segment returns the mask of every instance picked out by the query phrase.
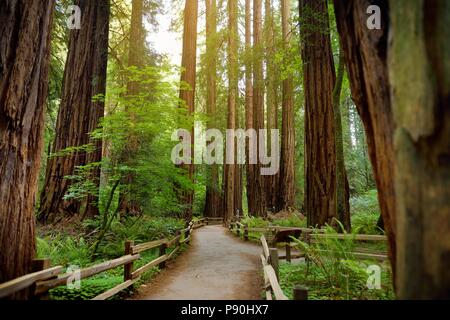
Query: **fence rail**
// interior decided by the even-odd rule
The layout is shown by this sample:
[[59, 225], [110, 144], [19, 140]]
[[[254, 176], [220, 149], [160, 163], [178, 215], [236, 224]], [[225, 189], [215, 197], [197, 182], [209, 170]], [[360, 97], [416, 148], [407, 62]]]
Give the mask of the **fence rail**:
[[[324, 229], [300, 228], [275, 226], [252, 228], [247, 225], [235, 219], [228, 222], [228, 226], [231, 232], [235, 232], [238, 236], [242, 235], [245, 241], [249, 241], [249, 232], [261, 233], [266, 236], [266, 240], [270, 243], [272, 247], [277, 247], [278, 244], [284, 244], [286, 252], [286, 254], [279, 257], [280, 260], [286, 260], [290, 262], [292, 259], [296, 259], [306, 256], [303, 253], [291, 254], [292, 248], [298, 245], [291, 241], [290, 235], [296, 235], [295, 238], [298, 238], [309, 244], [313, 243], [317, 243], [325, 239], [346, 240], [353, 240], [359, 242], [387, 242], [387, 237], [383, 235], [348, 234], [326, 234]], [[388, 255], [386, 251], [368, 249], [357, 247], [352, 253], [356, 259], [369, 259], [373, 260], [384, 261], [388, 259]], [[285, 235], [280, 237], [282, 240], [276, 237], [281, 234]]]
[[[103, 262], [83, 269], [78, 271], [63, 273], [63, 266], [49, 267], [51, 262], [47, 259], [41, 263], [42, 270], [28, 274], [4, 283], [0, 284], [0, 299], [10, 296], [19, 291], [29, 288], [31, 288], [31, 295], [37, 297], [47, 294], [49, 290], [66, 284], [68, 280], [75, 276], [75, 272], [79, 272], [80, 280], [85, 279], [100, 273], [119, 267], [124, 267], [124, 281], [118, 285], [106, 291], [91, 300], [104, 300], [135, 284], [140, 278], [142, 274], [156, 266], [165, 267], [165, 262], [171, 259], [176, 252], [180, 249], [181, 244], [185, 243], [189, 244], [193, 230], [204, 225], [202, 220], [194, 222], [190, 221], [184, 229], [177, 231], [176, 235], [170, 239], [161, 239], [140, 244], [135, 245], [133, 241], [125, 241], [125, 255], [121, 257]], [[160, 248], [158, 257], [134, 271], [134, 262], [140, 259], [140, 253], [156, 248]], [[174, 247], [170, 253], [167, 253], [167, 249]]]

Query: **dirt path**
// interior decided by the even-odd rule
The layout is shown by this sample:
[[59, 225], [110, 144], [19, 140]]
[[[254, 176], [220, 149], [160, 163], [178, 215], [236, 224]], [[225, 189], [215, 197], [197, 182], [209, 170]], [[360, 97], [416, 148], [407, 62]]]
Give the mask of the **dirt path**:
[[229, 234], [227, 230], [221, 226], [207, 226], [194, 231], [191, 246], [162, 272], [152, 282], [141, 288], [135, 299], [148, 300], [259, 300], [262, 286], [259, 257], [261, 249], [257, 245], [244, 242]]

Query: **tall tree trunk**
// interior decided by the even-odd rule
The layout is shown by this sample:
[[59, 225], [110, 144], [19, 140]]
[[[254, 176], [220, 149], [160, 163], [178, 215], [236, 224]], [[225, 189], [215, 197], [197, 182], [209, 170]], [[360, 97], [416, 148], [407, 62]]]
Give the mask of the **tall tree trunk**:
[[[184, 12], [184, 25], [183, 38], [182, 61], [181, 65], [183, 70], [181, 76], [181, 82], [189, 85], [189, 89], [183, 88], [180, 91], [180, 100], [184, 101], [188, 114], [192, 115], [195, 110], [196, 67], [197, 57], [197, 32], [198, 10], [198, 4], [197, 0], [186, 0]], [[182, 217], [189, 222], [192, 218], [193, 211], [192, 210], [194, 194], [192, 190], [183, 190], [178, 193], [180, 202], [186, 206]], [[179, 167], [185, 169], [187, 177], [191, 180], [193, 179], [194, 171], [193, 160], [190, 164], [183, 164]], [[194, 129], [192, 123], [191, 134], [191, 147], [194, 143]]]
[[[34, 208], [43, 142], [44, 115], [48, 88], [48, 74], [51, 19], [54, 1], [43, 2], [36, 0], [17, 0], [0, 3], [0, 144], [0, 260], [0, 284], [30, 272], [31, 263], [35, 256], [35, 227]], [[26, 291], [17, 294], [12, 298], [26, 298]]]
[[[252, 50], [252, 13], [251, 6], [252, 0], [245, 0], [245, 66], [245, 98], [246, 130], [253, 129], [253, 81]], [[248, 212], [251, 213], [255, 212], [254, 197], [254, 185], [253, 187], [255, 165], [249, 163], [249, 145], [246, 143], [246, 157], [247, 161], [246, 168], [246, 192], [247, 196]]]
[[[253, 47], [253, 74], [254, 78], [253, 91], [253, 126], [257, 133], [264, 128], [264, 83], [263, 60], [263, 49], [262, 26], [262, 0], [253, 0], [253, 8], [254, 14], [253, 21], [254, 25], [253, 26], [254, 32], [253, 36], [254, 40]], [[266, 206], [266, 200], [264, 184], [264, 178], [261, 174], [262, 165], [259, 158], [262, 150], [259, 150], [264, 143], [259, 143], [260, 138], [258, 134], [258, 158], [257, 163], [254, 167], [253, 182], [253, 193], [252, 197], [253, 205], [253, 212], [249, 213], [253, 215], [265, 217], [267, 215]]]
[[[395, 241], [395, 200], [394, 177], [395, 177], [393, 139], [394, 125], [391, 108], [389, 83], [387, 67], [387, 53], [389, 22], [388, 14], [389, 10], [387, 0], [351, 0], [345, 1], [335, 0], [334, 2], [338, 29], [345, 58], [353, 98], [364, 125], [368, 146], [378, 192], [378, 198], [387, 236], [389, 240], [389, 255], [394, 274], [396, 254]], [[382, 18], [382, 30], [368, 30], [366, 9], [371, 5], [377, 5], [381, 8]]]
[[[208, 118], [207, 123], [207, 128], [212, 129], [216, 128], [216, 114], [217, 110], [216, 101], [217, 100], [216, 96], [217, 58], [217, 48], [218, 44], [217, 33], [217, 9], [216, 0], [206, 0], [206, 46], [207, 58], [206, 67], [207, 73], [206, 77], [207, 85], [206, 97], [207, 105], [206, 104]], [[221, 198], [219, 188], [218, 165], [214, 164], [207, 168], [207, 181], [205, 207], [204, 212], [204, 216], [209, 217], [218, 217], [222, 215], [220, 202]]]
[[[275, 44], [275, 33], [274, 18], [271, 0], [265, 0], [265, 19], [264, 23], [265, 39], [266, 75], [267, 101], [267, 110], [266, 114], [267, 124], [267, 142], [268, 154], [272, 154], [272, 148], [271, 144], [272, 138], [272, 134], [271, 129], [278, 129], [278, 72], [278, 67], [275, 61], [275, 55], [276, 51]], [[279, 186], [278, 182], [279, 178], [279, 171], [274, 175], [269, 175], [265, 177], [267, 202], [267, 206], [270, 210], [275, 211], [277, 206], [277, 197], [279, 193]]]
[[336, 175], [337, 209], [337, 219], [343, 224], [345, 231], [350, 232], [351, 230], [349, 196], [349, 185], [345, 165], [342, 124], [341, 113], [341, 103], [340, 103], [342, 87], [345, 70], [345, 62], [342, 50], [339, 51], [339, 63], [336, 82], [333, 93], [333, 103], [335, 127], [336, 149]]
[[336, 213], [336, 161], [334, 118], [332, 95], [336, 78], [329, 31], [328, 5], [326, 0], [300, 0], [300, 16], [304, 22], [301, 27], [305, 98], [305, 207], [309, 226], [321, 226], [332, 223]]
[[[95, 53], [94, 60], [99, 62], [94, 65], [93, 75], [94, 73], [93, 90], [94, 94], [105, 95], [106, 91], [109, 35], [110, 7], [109, 0], [99, 1], [97, 26], [96, 39], [96, 44], [98, 49]], [[99, 212], [98, 204], [99, 202], [99, 195], [98, 193], [100, 186], [101, 167], [95, 167], [93, 171], [91, 178], [94, 182], [98, 190], [95, 195], [89, 195], [86, 204], [83, 215], [83, 217], [95, 217]], [[105, 103], [103, 98], [97, 99], [92, 103], [92, 107], [94, 115], [89, 119], [90, 123], [88, 128], [97, 128], [99, 120], [104, 117], [105, 107]], [[95, 147], [95, 151], [88, 153], [87, 156], [86, 163], [97, 163], [101, 161], [103, 153], [103, 144], [102, 140], [91, 141]]]
[[[144, 5], [143, 0], [132, 0], [132, 8], [130, 28], [130, 36], [128, 52], [128, 67], [142, 68], [144, 65], [142, 57], [145, 55], [145, 30], [143, 26]], [[129, 189], [121, 193], [119, 202], [120, 208], [121, 215], [135, 215], [140, 213], [142, 209], [138, 201], [134, 199], [133, 184], [135, 179], [133, 174], [129, 173], [124, 178], [124, 182]], [[137, 121], [136, 114], [130, 109], [127, 110], [129, 118], [132, 124], [128, 143], [122, 156], [122, 161], [126, 162], [133, 158], [133, 157], [139, 149], [139, 144], [137, 135], [133, 128], [133, 124]], [[127, 95], [132, 99], [140, 93], [140, 84], [137, 82], [132, 80], [133, 76], [131, 73], [127, 83]]]
[[402, 299], [450, 299], [450, 137], [450, 48], [449, 44], [450, 2], [443, 0], [426, 1], [422, 0], [406, 1], [390, 1], [392, 27], [391, 31], [392, 41], [389, 46], [389, 75], [392, 88], [392, 107], [396, 125], [394, 143], [396, 167], [395, 179], [397, 212], [397, 274], [396, 281], [398, 297]]
[[[95, 130], [104, 111], [104, 103], [99, 101], [94, 102], [94, 97], [105, 93], [107, 54], [107, 48], [101, 48], [99, 44], [107, 44], [109, 17], [109, 0], [100, 1], [78, 1], [83, 17], [83, 27], [79, 30], [75, 29], [71, 31], [70, 36], [68, 53], [64, 75], [61, 102], [58, 115], [55, 140], [53, 144], [52, 153], [58, 153], [70, 147], [81, 147], [92, 142], [88, 134]], [[40, 222], [55, 222], [66, 216], [71, 217], [79, 213], [80, 209], [80, 202], [76, 200], [67, 200], [63, 199], [71, 183], [66, 177], [75, 174], [76, 167], [85, 165], [92, 159], [97, 160], [101, 155], [101, 148], [98, 142], [94, 142], [97, 148], [94, 155], [88, 155], [86, 151], [78, 150], [67, 155], [52, 157], [48, 160], [45, 183], [41, 195], [41, 201], [39, 218]], [[95, 206], [89, 206], [89, 214], [97, 214], [99, 208]], [[99, 181], [99, 170], [96, 171], [94, 180]]]
[[[237, 59], [238, 43], [238, 24], [237, 17], [238, 5], [237, 0], [229, 0], [228, 3], [228, 86], [229, 90], [228, 95], [228, 110], [227, 129], [236, 130], [236, 109], [238, 94], [238, 63]], [[224, 216], [227, 220], [231, 218], [235, 215], [235, 203], [236, 166], [236, 145], [234, 139], [232, 142], [227, 141], [227, 154], [225, 167], [224, 184]], [[235, 156], [231, 159], [227, 155], [231, 153]], [[232, 144], [233, 151], [229, 150], [231, 142]]]
[[[287, 210], [294, 207], [295, 203], [295, 132], [294, 121], [295, 117], [294, 106], [293, 83], [293, 79], [292, 75], [288, 75], [286, 79], [283, 80], [283, 94], [282, 117], [281, 152], [281, 171], [279, 180], [280, 186], [278, 204], [278, 210]], [[286, 0], [281, 0], [282, 27], [284, 50], [288, 52], [290, 45], [291, 36], [290, 25], [290, 1]]]

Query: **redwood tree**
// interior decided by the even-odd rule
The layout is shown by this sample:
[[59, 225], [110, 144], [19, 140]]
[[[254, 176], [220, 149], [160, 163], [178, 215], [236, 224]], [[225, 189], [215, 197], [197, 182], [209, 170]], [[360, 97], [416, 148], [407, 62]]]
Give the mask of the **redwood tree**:
[[[56, 127], [56, 133], [53, 145], [52, 152], [57, 153], [72, 147], [82, 147], [92, 142], [89, 133], [97, 129], [100, 118], [104, 115], [104, 103], [93, 97], [105, 94], [106, 84], [107, 51], [109, 22], [109, 0], [100, 1], [79, 1], [75, 3], [80, 7], [83, 20], [81, 29], [75, 29], [71, 30], [60, 105]], [[95, 150], [92, 155], [83, 150], [76, 150], [67, 155], [50, 157], [47, 164], [46, 179], [41, 195], [39, 220], [43, 222], [54, 222], [66, 216], [76, 215], [80, 210], [80, 202], [75, 200], [63, 200], [71, 182], [66, 177], [75, 174], [76, 167], [85, 165], [92, 161], [97, 163], [101, 158], [101, 143], [94, 142]], [[98, 206], [87, 205], [90, 216], [98, 213]], [[98, 181], [100, 172], [96, 169], [94, 180]]]
[[[245, 115], [246, 129], [253, 129], [253, 71], [253, 67], [251, 58], [252, 56], [252, 13], [251, 6], [252, 0], [245, 0], [245, 54], [246, 52], [245, 61]], [[255, 212], [254, 195], [254, 186], [253, 186], [255, 166], [249, 163], [249, 144], [246, 144], [246, 157], [247, 161], [246, 168], [246, 189], [248, 209], [249, 213]]]
[[[236, 109], [238, 97], [238, 63], [237, 59], [238, 43], [238, 22], [237, 17], [238, 5], [237, 0], [229, 0], [228, 3], [228, 89], [228, 110], [227, 129], [236, 130]], [[232, 152], [233, 156], [230, 160], [226, 156], [226, 163], [224, 167], [224, 195], [223, 199], [224, 203], [224, 216], [227, 220], [231, 218], [235, 215], [236, 199], [235, 195], [236, 181], [236, 166], [236, 146], [235, 141], [227, 141], [227, 155]], [[231, 144], [233, 151], [228, 150]]]
[[[145, 65], [143, 59], [145, 56], [145, 30], [143, 26], [144, 4], [144, 0], [133, 0], [130, 25], [130, 36], [128, 52], [128, 68], [141, 68]], [[122, 215], [135, 215], [141, 213], [142, 209], [139, 203], [134, 197], [133, 189], [135, 188], [134, 183], [134, 174], [130, 173], [123, 178], [128, 190], [123, 190], [120, 197], [120, 210]], [[121, 160], [125, 163], [133, 159], [133, 155], [138, 151], [139, 147], [137, 134], [133, 130], [133, 126], [132, 124], [128, 142]], [[127, 95], [132, 99], [141, 93], [140, 83], [132, 80], [134, 74], [130, 74], [130, 78], [127, 83]], [[136, 114], [128, 108], [127, 110], [129, 118], [132, 123], [136, 122]]]
[[[294, 106], [293, 83], [293, 77], [289, 74], [283, 81], [282, 121], [281, 148], [281, 158], [279, 183], [280, 185], [278, 203], [278, 210], [286, 210], [294, 207], [295, 203], [295, 144], [295, 132], [294, 123], [295, 117]], [[290, 1], [286, 0], [281, 0], [282, 27], [283, 41], [285, 54], [289, 53], [291, 34], [290, 29]]]
[[336, 182], [337, 218], [342, 224], [346, 232], [351, 232], [350, 208], [349, 201], [349, 185], [345, 165], [344, 149], [343, 134], [341, 112], [341, 107], [340, 103], [342, 87], [345, 71], [345, 62], [342, 50], [339, 51], [339, 62], [337, 74], [337, 78], [333, 92], [333, 102], [336, 146]]
[[336, 160], [334, 121], [332, 94], [335, 83], [335, 72], [330, 38], [329, 33], [328, 5], [326, 0], [300, 0], [301, 32], [305, 98], [305, 208], [309, 226], [322, 226], [328, 223], [331, 224], [336, 214]]
[[[395, 175], [393, 139], [394, 125], [392, 114], [387, 64], [387, 53], [389, 26], [389, 8], [387, 0], [350, 0], [346, 1], [334, 0], [338, 31], [340, 35], [341, 44], [349, 77], [352, 96], [365, 128], [366, 137], [378, 192], [378, 199], [386, 233], [389, 240], [389, 254], [392, 267], [395, 275], [396, 250], [395, 245], [395, 196], [394, 179]], [[381, 9], [381, 29], [370, 30], [367, 26], [367, 21], [369, 17], [366, 13], [369, 5], [378, 5]]]
[[[206, 68], [207, 72], [206, 79], [207, 84], [206, 97], [206, 106], [208, 119], [207, 122], [207, 128], [212, 129], [216, 128], [217, 97], [216, 98], [217, 56], [217, 7], [216, 0], [206, 0], [206, 50], [207, 54], [206, 59]], [[221, 197], [219, 188], [218, 165], [213, 163], [211, 166], [207, 168], [207, 183], [204, 216], [209, 217], [218, 217], [222, 215], [221, 208]]]
[[396, 171], [395, 179], [397, 226], [397, 273], [396, 282], [398, 299], [448, 299], [450, 295], [450, 137], [450, 50], [449, 42], [450, 2], [443, 0], [428, 1], [420, 0], [398, 0], [390, 2], [391, 10], [390, 19], [392, 40], [389, 44], [388, 64], [390, 81], [392, 88], [392, 109], [396, 125], [394, 140]]
[[[0, 1], [0, 144], [0, 284], [30, 272], [31, 263], [35, 256], [35, 225], [34, 210], [43, 140], [44, 115], [48, 86], [49, 49], [51, 18], [54, 2], [35, 0]], [[26, 298], [26, 293], [18, 293], [15, 298]]]
[[[265, 0], [265, 19], [264, 23], [265, 43], [266, 82], [267, 98], [267, 110], [266, 114], [267, 128], [267, 148], [268, 154], [271, 154], [273, 149], [271, 144], [272, 138], [272, 134], [271, 129], [278, 129], [278, 107], [279, 71], [275, 59], [276, 52], [275, 39], [275, 22], [273, 9], [271, 0]], [[271, 211], [277, 208], [277, 199], [279, 192], [279, 171], [275, 174], [266, 176], [266, 194], [267, 206]]]
[[[264, 84], [263, 61], [263, 49], [262, 26], [262, 0], [254, 0], [253, 3], [253, 37], [254, 41], [253, 46], [253, 75], [254, 79], [253, 88], [253, 127], [258, 134], [260, 129], [264, 129]], [[259, 153], [257, 163], [254, 167], [253, 177], [252, 196], [253, 210], [249, 213], [256, 216], [266, 216], [266, 201], [264, 183], [264, 179], [260, 171], [262, 165], [259, 159]], [[258, 142], [258, 153], [261, 151], [260, 148], [261, 143]]]
[[[196, 68], [197, 56], [197, 32], [198, 10], [198, 4], [197, 0], [186, 0], [184, 12], [184, 25], [183, 38], [182, 61], [181, 65], [183, 70], [181, 76], [181, 82], [188, 84], [189, 88], [182, 87], [180, 90], [180, 100], [184, 101], [187, 112], [190, 116], [194, 113], [195, 109]], [[180, 202], [186, 207], [182, 216], [188, 221], [190, 221], [192, 217], [192, 207], [194, 194], [192, 190], [179, 190], [178, 194]], [[189, 179], [193, 180], [194, 169], [193, 160], [190, 164], [182, 164], [180, 167], [184, 169]], [[194, 139], [193, 124], [192, 123], [191, 144], [193, 147]]]

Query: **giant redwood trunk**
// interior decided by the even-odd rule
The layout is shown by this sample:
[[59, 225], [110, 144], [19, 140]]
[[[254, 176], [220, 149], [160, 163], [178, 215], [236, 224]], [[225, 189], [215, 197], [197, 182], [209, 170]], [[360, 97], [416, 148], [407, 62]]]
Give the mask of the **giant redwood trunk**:
[[[206, 65], [207, 73], [206, 77], [207, 87], [206, 95], [207, 123], [207, 128], [212, 129], [216, 128], [217, 97], [216, 98], [217, 56], [217, 48], [218, 44], [217, 37], [217, 9], [216, 0], [206, 0], [206, 39], [207, 53], [208, 53]], [[204, 216], [209, 217], [220, 217], [222, 214], [221, 209], [221, 197], [219, 187], [218, 164], [213, 164], [207, 168], [207, 183]]]
[[[238, 5], [237, 0], [229, 0], [228, 3], [228, 89], [228, 101], [227, 124], [227, 129], [236, 130], [236, 111], [238, 95], [238, 63], [237, 59], [238, 43], [238, 22], [237, 17]], [[227, 221], [235, 215], [236, 203], [235, 190], [237, 177], [236, 166], [236, 145], [234, 141], [229, 142], [227, 138], [227, 151], [226, 162], [224, 168], [224, 216]], [[227, 155], [232, 153], [233, 157], [230, 159]], [[230, 145], [233, 150], [230, 150]]]
[[[144, 0], [133, 0], [130, 25], [130, 36], [128, 52], [128, 68], [142, 68], [144, 64], [143, 59], [145, 55], [145, 31], [143, 26], [144, 4]], [[136, 215], [142, 212], [140, 204], [134, 197], [134, 183], [135, 179], [133, 173], [128, 173], [123, 179], [124, 184], [128, 187], [128, 190], [124, 189], [120, 196], [119, 206], [121, 214], [125, 216], [132, 215]], [[139, 149], [138, 137], [136, 132], [132, 129], [135, 127], [131, 125], [131, 129], [129, 133], [127, 145], [124, 152], [121, 156], [121, 160], [125, 163], [132, 159]], [[127, 82], [127, 96], [131, 99], [135, 98], [140, 92], [140, 83], [133, 80], [133, 74], [131, 74]], [[137, 121], [135, 113], [127, 107], [127, 111], [130, 123], [134, 123]]]
[[329, 32], [328, 7], [326, 0], [300, 0], [300, 16], [302, 20], [301, 28], [305, 99], [305, 208], [309, 225], [314, 227], [332, 223], [336, 215], [336, 161], [334, 118], [332, 95], [335, 83], [335, 72]]
[[445, 0], [426, 1], [422, 0], [398, 0], [391, 2], [391, 39], [389, 50], [389, 75], [392, 88], [392, 108], [396, 125], [394, 143], [396, 167], [395, 184], [396, 188], [397, 246], [397, 294], [400, 299], [450, 299], [450, 119], [450, 48], [449, 44], [450, 2]]
[[[336, 150], [336, 185], [337, 207], [337, 218], [342, 224], [345, 231], [350, 232], [351, 230], [350, 208], [349, 199], [349, 186], [345, 164], [343, 133], [341, 111], [341, 105], [340, 101], [345, 69], [345, 62], [342, 50], [339, 51], [339, 63], [336, 82], [333, 92], [333, 104], [335, 128]], [[337, 231], [343, 231], [339, 227]]]
[[[278, 81], [279, 73], [278, 66], [275, 60], [276, 49], [275, 42], [275, 22], [273, 9], [271, 0], [265, 0], [265, 19], [264, 23], [265, 43], [266, 82], [267, 98], [266, 108], [267, 134], [267, 148], [268, 154], [272, 154], [272, 147], [271, 143], [272, 139], [272, 129], [278, 129]], [[276, 209], [277, 203], [277, 199], [279, 192], [279, 171], [275, 174], [266, 176], [265, 182], [267, 207], [268, 208], [273, 211]], [[275, 138], [279, 139], [278, 134]]]
[[[77, 3], [80, 7], [83, 20], [81, 29], [71, 30], [68, 53], [64, 75], [61, 102], [57, 119], [55, 140], [53, 144], [52, 153], [58, 153], [70, 147], [82, 147], [92, 142], [89, 134], [97, 128], [100, 119], [104, 112], [104, 103], [94, 97], [105, 94], [106, 80], [107, 50], [109, 23], [109, 0], [99, 1], [78, 1]], [[64, 217], [70, 217], [80, 213], [80, 201], [63, 199], [71, 183], [66, 177], [75, 174], [76, 167], [85, 165], [92, 161], [98, 162], [101, 158], [101, 146], [100, 142], [94, 142], [95, 150], [92, 155], [82, 150], [76, 150], [67, 155], [50, 157], [47, 164], [45, 184], [41, 194], [41, 201], [39, 219], [43, 222], [55, 222]], [[88, 205], [89, 215], [98, 214], [98, 207], [91, 204]], [[94, 180], [98, 183], [100, 171], [96, 169]]]
[[[281, 160], [279, 184], [278, 210], [287, 210], [294, 207], [295, 203], [295, 132], [294, 121], [295, 117], [294, 106], [293, 83], [293, 79], [292, 75], [288, 75], [283, 81], [282, 121], [281, 146]], [[288, 51], [290, 47], [291, 34], [290, 17], [290, 1], [286, 0], [281, 0], [282, 27], [284, 50]]]
[[[262, 17], [262, 0], [253, 0], [253, 28], [254, 32], [253, 36], [254, 40], [253, 47], [253, 75], [254, 79], [253, 88], [253, 127], [257, 133], [265, 127], [264, 114], [264, 82], [263, 59]], [[264, 178], [261, 174], [261, 170], [262, 165], [259, 158], [260, 149], [259, 136], [258, 137], [258, 158], [257, 163], [254, 167], [252, 186], [253, 192], [252, 196], [253, 210], [250, 214], [263, 217], [267, 215], [266, 206], [266, 200], [264, 184]]]
[[[35, 225], [34, 210], [43, 140], [44, 114], [47, 95], [51, 16], [54, 5], [53, 1], [28, 0], [0, 1], [0, 196], [0, 284], [30, 272], [31, 263], [35, 256]], [[26, 293], [18, 293], [14, 298], [26, 298]]]
[[[394, 125], [391, 108], [389, 83], [387, 67], [387, 51], [389, 24], [388, 14], [389, 10], [387, 0], [350, 0], [346, 1], [334, 0], [337, 24], [350, 82], [352, 96], [365, 128], [370, 158], [372, 163], [376, 182], [381, 213], [383, 218], [386, 234], [389, 240], [389, 254], [392, 267], [395, 275], [395, 259], [396, 255], [395, 240], [395, 221], [394, 156], [393, 141]], [[382, 18], [382, 30], [368, 30], [366, 9], [371, 5], [377, 5], [381, 8]]]
[[[253, 71], [253, 67], [251, 58], [252, 44], [252, 13], [251, 6], [252, 0], [245, 0], [245, 51], [246, 55], [245, 68], [245, 121], [247, 130], [253, 129]], [[248, 212], [251, 213], [255, 211], [254, 198], [254, 188], [253, 184], [254, 176], [254, 165], [248, 162], [249, 156], [249, 144], [246, 144], [246, 157], [247, 161], [246, 166], [246, 192], [247, 196]]]
[[[180, 93], [180, 100], [183, 101], [187, 110], [188, 114], [193, 114], [195, 109], [196, 68], [197, 54], [196, 56], [197, 42], [197, 31], [198, 9], [198, 4], [197, 0], [186, 0], [184, 12], [184, 29], [183, 33], [182, 66], [181, 82], [189, 84], [189, 88], [181, 88]], [[179, 190], [178, 195], [179, 200], [185, 207], [183, 214], [182, 214], [185, 220], [190, 221], [192, 217], [192, 207], [194, 194], [192, 190]], [[182, 164], [180, 167], [184, 169], [186, 174], [189, 179], [193, 180], [194, 169], [193, 160], [190, 164]], [[191, 146], [194, 142], [193, 125], [192, 123]]]

